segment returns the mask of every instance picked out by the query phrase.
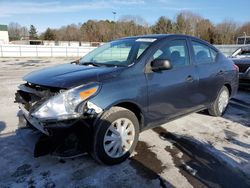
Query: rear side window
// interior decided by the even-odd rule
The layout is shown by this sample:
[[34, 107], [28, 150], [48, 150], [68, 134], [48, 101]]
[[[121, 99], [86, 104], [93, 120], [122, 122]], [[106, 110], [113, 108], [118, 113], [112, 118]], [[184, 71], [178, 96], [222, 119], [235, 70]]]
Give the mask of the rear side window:
[[188, 65], [189, 65], [189, 57], [188, 50], [186, 42], [186, 40], [181, 39], [179, 40], [166, 41], [166, 43], [155, 52], [153, 56], [153, 59], [166, 59], [170, 60], [174, 68], [178, 67], [182, 67]]
[[214, 63], [216, 60], [217, 52], [208, 46], [198, 42], [192, 41], [193, 51], [194, 49], [195, 60], [197, 64], [203, 64]]

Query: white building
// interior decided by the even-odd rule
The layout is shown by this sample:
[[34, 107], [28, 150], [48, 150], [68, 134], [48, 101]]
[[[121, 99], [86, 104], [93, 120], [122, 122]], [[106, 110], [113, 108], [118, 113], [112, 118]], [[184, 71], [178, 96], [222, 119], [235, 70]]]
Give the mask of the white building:
[[9, 38], [7, 25], [0, 25], [0, 44], [8, 44], [9, 42]]

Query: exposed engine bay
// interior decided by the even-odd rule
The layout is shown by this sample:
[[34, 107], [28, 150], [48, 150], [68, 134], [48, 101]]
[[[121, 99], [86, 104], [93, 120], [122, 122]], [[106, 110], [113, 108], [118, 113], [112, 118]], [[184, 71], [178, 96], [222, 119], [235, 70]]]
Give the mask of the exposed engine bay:
[[48, 87], [41, 86], [29, 83], [19, 85], [19, 89], [16, 94], [15, 98], [15, 102], [19, 104], [20, 111], [18, 112], [19, 122], [19, 128], [17, 134], [22, 137], [26, 144], [30, 146], [29, 148], [34, 152], [34, 156], [37, 157], [44, 155], [49, 154], [60, 157], [71, 157], [82, 154], [88, 150], [90, 146], [91, 138], [92, 131], [89, 125], [93, 123], [95, 114], [96, 114], [94, 110], [87, 107], [87, 101], [84, 105], [84, 110], [81, 117], [76, 119], [54, 120], [50, 120], [42, 121], [32, 115], [40, 106], [52, 97], [57, 95], [65, 91], [64, 89]]

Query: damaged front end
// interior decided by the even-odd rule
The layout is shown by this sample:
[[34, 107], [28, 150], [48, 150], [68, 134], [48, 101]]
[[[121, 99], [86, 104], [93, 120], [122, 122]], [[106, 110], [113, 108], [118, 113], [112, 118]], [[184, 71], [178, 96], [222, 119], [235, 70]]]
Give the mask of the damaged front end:
[[98, 83], [92, 83], [79, 86], [68, 90], [59, 88], [47, 87], [29, 83], [19, 85], [19, 89], [16, 94], [15, 101], [19, 105], [20, 111], [18, 112], [19, 122], [17, 133], [33, 151], [35, 157], [43, 155], [50, 154], [62, 157], [69, 157], [74, 156], [89, 150], [92, 132], [92, 127], [91, 125], [95, 119], [103, 110], [87, 100], [92, 97], [93, 97], [99, 92], [100, 86]]

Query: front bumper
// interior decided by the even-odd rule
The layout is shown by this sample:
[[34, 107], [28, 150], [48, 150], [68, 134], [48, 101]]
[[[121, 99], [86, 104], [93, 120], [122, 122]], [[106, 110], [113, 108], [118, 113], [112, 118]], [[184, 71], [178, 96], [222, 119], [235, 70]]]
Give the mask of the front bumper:
[[29, 112], [22, 106], [24, 105], [19, 105], [20, 110], [19, 111], [17, 114], [19, 121], [18, 127], [31, 127], [35, 129], [48, 136], [52, 136], [55, 132], [56, 131], [62, 129], [67, 129], [75, 125], [81, 118], [72, 119], [68, 120], [56, 121], [47, 121], [45, 122], [40, 120], [36, 118], [31, 116]]
[[50, 125], [42, 123], [29, 117], [23, 110], [20, 110], [17, 115], [18, 115], [19, 119], [18, 129], [16, 131], [17, 136], [18, 136], [27, 149], [31, 151], [35, 157], [37, 157], [49, 154], [59, 157], [71, 157], [79, 155], [84, 153], [89, 150], [91, 146], [92, 132], [91, 126], [87, 120], [79, 120], [72, 124], [68, 124], [60, 122], [50, 124]]
[[46, 135], [50, 135], [50, 134], [43, 124], [38, 120], [30, 116], [28, 111], [21, 105], [20, 104], [20, 109], [17, 114], [19, 121], [18, 127], [22, 128], [23, 127], [31, 127], [35, 128]]
[[32, 153], [33, 153], [34, 157], [37, 157], [49, 154], [50, 153], [53, 151], [53, 146], [51, 138], [46, 136], [39, 131], [38, 130], [26, 127], [22, 127], [24, 128], [19, 128], [16, 130], [16, 134], [28, 150]]

